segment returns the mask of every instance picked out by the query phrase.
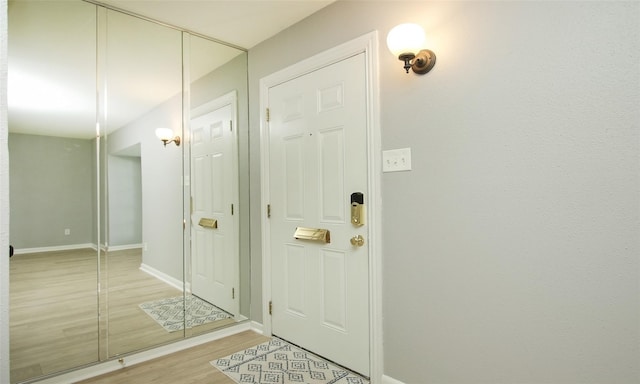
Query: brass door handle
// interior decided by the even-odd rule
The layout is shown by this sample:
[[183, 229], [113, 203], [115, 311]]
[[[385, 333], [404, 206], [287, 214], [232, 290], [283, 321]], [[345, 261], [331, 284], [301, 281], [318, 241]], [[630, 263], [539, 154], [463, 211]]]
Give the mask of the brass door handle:
[[218, 224], [216, 219], [208, 218], [201, 218], [198, 224], [199, 225], [204, 228], [207, 228], [214, 229], [218, 228]]
[[330, 243], [330, 231], [327, 229], [313, 228], [297, 227], [294, 236], [295, 239], [317, 241], [325, 243]]
[[358, 235], [351, 238], [350, 241], [352, 245], [360, 247], [364, 245], [364, 238], [360, 235]]

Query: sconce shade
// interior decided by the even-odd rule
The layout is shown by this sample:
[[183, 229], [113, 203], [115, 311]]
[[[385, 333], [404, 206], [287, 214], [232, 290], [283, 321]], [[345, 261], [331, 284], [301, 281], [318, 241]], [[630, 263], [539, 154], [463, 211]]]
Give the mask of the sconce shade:
[[173, 131], [169, 128], [157, 128], [155, 131], [156, 136], [161, 140], [165, 140], [168, 141], [173, 140], [174, 136]]
[[435, 64], [436, 58], [434, 51], [423, 48], [426, 40], [424, 31], [419, 25], [410, 23], [401, 24], [393, 28], [387, 35], [387, 44], [389, 49], [399, 60], [404, 62], [404, 68], [407, 74], [411, 68], [415, 74], [424, 74], [430, 71]]
[[414, 55], [423, 49], [426, 40], [424, 30], [419, 25], [408, 23], [406, 24], [401, 24], [393, 28], [387, 35], [387, 45], [390, 51], [397, 57], [406, 54], [414, 54]]

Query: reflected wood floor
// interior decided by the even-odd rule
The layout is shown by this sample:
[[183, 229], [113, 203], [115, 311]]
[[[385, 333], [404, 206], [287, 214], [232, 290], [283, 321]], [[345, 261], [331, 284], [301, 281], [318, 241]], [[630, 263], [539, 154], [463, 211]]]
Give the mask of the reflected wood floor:
[[[83, 249], [14, 255], [10, 262], [10, 374], [12, 383], [89, 364], [112, 357], [181, 339], [185, 336], [202, 333], [235, 322], [230, 319], [207, 324], [184, 331], [168, 332], [137, 306], [143, 302], [182, 295], [182, 292], [140, 270], [141, 253], [139, 249], [112, 252], [107, 253], [100, 266], [102, 279], [108, 283], [103, 285], [100, 301], [97, 294], [98, 280], [96, 250]], [[98, 321], [98, 307], [104, 314]]]
[[241, 333], [165, 356], [90, 379], [79, 382], [78, 384], [128, 384], [133, 383], [174, 384], [178, 383], [183, 384], [234, 384], [235, 382], [209, 363], [211, 361], [254, 346], [269, 340], [269, 338], [250, 331], [246, 331]]
[[97, 277], [97, 267], [96, 252], [91, 249], [14, 255], [10, 261], [10, 350], [11, 382], [15, 383], [29, 378], [63, 370], [73, 366], [87, 364], [98, 360]]

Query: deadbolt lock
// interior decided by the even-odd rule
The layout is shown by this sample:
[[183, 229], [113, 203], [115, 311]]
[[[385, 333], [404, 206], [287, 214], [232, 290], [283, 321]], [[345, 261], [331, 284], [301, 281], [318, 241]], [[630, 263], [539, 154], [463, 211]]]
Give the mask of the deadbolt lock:
[[365, 214], [364, 197], [361, 192], [356, 192], [351, 194], [351, 222], [354, 226], [359, 227], [365, 225]]

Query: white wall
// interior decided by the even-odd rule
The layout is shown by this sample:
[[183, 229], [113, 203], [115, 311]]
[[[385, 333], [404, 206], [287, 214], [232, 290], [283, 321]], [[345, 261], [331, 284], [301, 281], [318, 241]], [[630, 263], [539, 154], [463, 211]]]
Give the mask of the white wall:
[[[425, 2], [339, 1], [249, 51], [252, 167], [252, 190], [259, 191], [259, 78], [374, 29], [380, 32], [381, 111], [383, 149], [411, 147], [413, 171], [382, 175], [384, 253], [384, 374], [407, 383], [640, 383], [640, 169], [638, 158], [640, 151], [640, 2]], [[402, 22], [417, 22], [424, 27], [437, 58], [436, 67], [428, 75], [405, 74], [400, 63], [386, 49], [384, 40], [389, 29]], [[259, 236], [252, 236], [252, 315], [261, 320], [261, 265]], [[252, 234], [260, 233], [258, 209], [253, 209]], [[259, 207], [259, 196], [252, 195], [252, 206]]]

